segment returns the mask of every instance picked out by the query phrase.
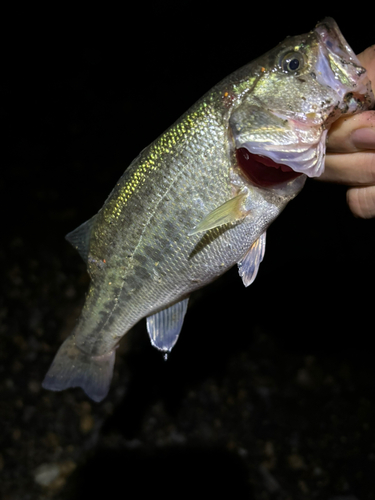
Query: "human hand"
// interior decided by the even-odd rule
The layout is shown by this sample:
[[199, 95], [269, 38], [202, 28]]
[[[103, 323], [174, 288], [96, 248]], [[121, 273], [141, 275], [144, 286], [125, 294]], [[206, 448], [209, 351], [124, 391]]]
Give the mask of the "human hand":
[[[318, 178], [321, 180], [345, 184], [350, 186], [347, 192], [347, 202], [352, 213], [358, 217], [367, 218], [375, 217], [375, 111], [368, 111], [348, 117], [344, 116], [335, 122], [328, 134], [326, 159], [325, 164], [325, 172]], [[372, 88], [375, 93], [375, 45], [373, 45], [357, 56], [363, 67], [367, 68], [368, 76], [372, 83]]]

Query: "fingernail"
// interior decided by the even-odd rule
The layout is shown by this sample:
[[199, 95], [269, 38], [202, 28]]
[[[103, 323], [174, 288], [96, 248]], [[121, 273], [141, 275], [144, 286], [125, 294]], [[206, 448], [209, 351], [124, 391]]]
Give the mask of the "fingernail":
[[351, 135], [351, 140], [355, 147], [359, 149], [375, 149], [375, 128], [362, 128], [354, 131]]

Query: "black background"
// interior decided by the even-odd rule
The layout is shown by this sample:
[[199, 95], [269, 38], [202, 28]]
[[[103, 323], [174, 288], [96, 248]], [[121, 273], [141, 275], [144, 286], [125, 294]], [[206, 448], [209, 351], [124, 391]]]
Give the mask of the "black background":
[[[47, 13], [44, 22], [35, 14], [21, 23], [14, 16], [4, 48], [1, 82], [4, 127], [0, 191], [3, 208], [1, 247], [2, 270], [1, 355], [4, 437], [1, 455], [6, 498], [72, 498], [84, 491], [121, 487], [148, 493], [156, 485], [176, 495], [181, 487], [211, 493], [222, 491], [251, 498], [305, 498], [303, 481], [313, 499], [347, 493], [373, 499], [374, 429], [370, 417], [374, 412], [373, 355], [370, 349], [373, 334], [375, 222], [355, 219], [345, 204], [345, 187], [311, 181], [268, 231], [266, 256], [255, 284], [245, 290], [234, 268], [216, 283], [193, 296], [181, 337], [167, 364], [149, 347], [144, 325], [137, 325], [123, 349], [107, 405], [88, 405], [94, 431], [78, 431], [87, 398], [77, 389], [58, 394], [47, 393], [38, 387], [62, 338], [69, 332], [80, 309], [88, 281], [83, 264], [63, 236], [97, 212], [131, 160], [213, 85], [242, 65], [276, 45], [286, 36], [307, 32], [326, 15], [334, 17], [347, 40], [357, 54], [374, 42], [372, 13], [320, 8], [300, 10], [283, 5], [277, 12], [267, 3], [255, 9], [248, 3], [232, 4], [126, 6], [93, 21], [90, 12], [78, 19], [75, 12]], [[248, 366], [263, 358], [277, 402], [258, 410], [248, 388], [255, 415], [247, 425], [236, 405], [228, 409], [228, 401], [247, 372], [241, 365]], [[315, 410], [321, 403], [333, 443], [340, 443], [331, 455], [329, 449], [305, 452], [305, 468], [281, 466], [296, 449], [283, 441], [286, 435], [298, 433], [301, 443], [322, 433]], [[186, 422], [195, 421], [182, 410], [191, 391], [197, 394], [197, 411], [210, 429], [217, 418], [222, 420], [222, 438], [190, 437]], [[74, 474], [45, 489], [34, 483], [35, 471], [40, 464], [71, 461], [77, 468]], [[280, 448], [278, 465], [270, 470], [281, 486], [275, 493], [258, 470], [263, 459], [259, 439]], [[283, 400], [298, 373], [310, 370], [311, 364], [320, 368], [307, 393], [294, 392], [292, 407]], [[158, 447], [158, 431], [173, 425], [185, 439], [180, 447]], [[339, 431], [332, 415], [342, 417], [363, 403], [368, 409], [365, 418], [354, 413]], [[218, 387], [218, 406], [199, 404], [210, 382]], [[155, 404], [165, 408], [164, 417], [148, 432], [142, 422], [155, 417]], [[38, 441], [43, 432], [60, 437], [60, 446], [46, 445]], [[312, 463], [319, 463], [328, 478], [322, 487], [314, 475]], [[292, 419], [301, 398], [306, 401], [301, 426]], [[347, 438], [369, 425], [368, 434], [359, 436], [348, 453]], [[317, 380], [327, 380], [331, 377], [334, 397], [324, 393]], [[109, 483], [87, 479], [114, 473]], [[274, 409], [282, 407], [284, 424], [280, 427]], [[129, 443], [144, 442], [133, 457]], [[111, 435], [127, 446], [113, 445]], [[271, 419], [271, 431], [261, 427]], [[241, 429], [248, 429], [249, 436], [243, 437]], [[329, 407], [336, 397], [338, 407]], [[254, 353], [250, 361], [244, 353]]]

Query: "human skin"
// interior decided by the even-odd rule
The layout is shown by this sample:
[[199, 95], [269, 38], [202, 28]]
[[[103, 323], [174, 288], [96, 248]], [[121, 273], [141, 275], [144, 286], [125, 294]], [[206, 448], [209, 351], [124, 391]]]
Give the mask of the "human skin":
[[[319, 179], [325, 181], [339, 183], [349, 186], [347, 193], [347, 202], [351, 211], [355, 216], [365, 218], [375, 218], [375, 111], [367, 111], [350, 117], [343, 117], [335, 122], [330, 130], [327, 142], [327, 154], [325, 164], [325, 171]], [[375, 45], [374, 44], [357, 56], [361, 63], [367, 70], [368, 76], [372, 83], [373, 92], [375, 89]]]

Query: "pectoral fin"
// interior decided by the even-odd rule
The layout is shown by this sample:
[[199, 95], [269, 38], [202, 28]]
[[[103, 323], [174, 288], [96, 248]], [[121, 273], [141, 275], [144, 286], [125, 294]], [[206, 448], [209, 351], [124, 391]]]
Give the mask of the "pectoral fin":
[[212, 229], [225, 224], [243, 219], [249, 213], [243, 207], [243, 203], [248, 194], [243, 192], [223, 204], [211, 212], [196, 226], [193, 229], [189, 234], [189, 236]]
[[241, 277], [243, 282], [246, 287], [253, 283], [257, 275], [259, 268], [260, 264], [264, 258], [266, 241], [266, 232], [264, 232], [253, 244], [245, 255], [238, 263], [239, 273]]
[[188, 304], [188, 298], [187, 298], [179, 302], [151, 316], [147, 317], [147, 330], [149, 334], [152, 345], [163, 352], [167, 355], [174, 346], [178, 339], [182, 327]]

